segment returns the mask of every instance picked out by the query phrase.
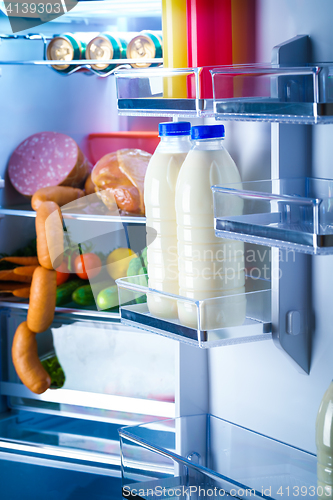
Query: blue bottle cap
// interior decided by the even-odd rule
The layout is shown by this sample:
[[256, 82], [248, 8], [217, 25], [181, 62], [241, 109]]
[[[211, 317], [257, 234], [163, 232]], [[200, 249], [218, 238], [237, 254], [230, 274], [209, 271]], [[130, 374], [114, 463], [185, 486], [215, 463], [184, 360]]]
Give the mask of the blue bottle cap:
[[220, 124], [216, 125], [205, 125], [193, 126], [191, 130], [191, 139], [194, 140], [207, 139], [211, 139], [224, 138], [225, 136], [225, 132], [224, 125]]
[[163, 122], [159, 124], [159, 136], [171, 136], [190, 135], [191, 127], [191, 123], [189, 122]]

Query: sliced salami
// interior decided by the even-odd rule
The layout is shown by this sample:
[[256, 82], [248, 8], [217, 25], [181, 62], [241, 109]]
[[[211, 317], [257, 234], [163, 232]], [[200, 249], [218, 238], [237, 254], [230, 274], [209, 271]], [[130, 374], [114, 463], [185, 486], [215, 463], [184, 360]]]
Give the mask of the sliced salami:
[[90, 165], [74, 140], [70, 137], [64, 134], [55, 132], [43, 132], [32, 135], [25, 140], [15, 149], [10, 159], [8, 167], [8, 172], [10, 180], [17, 191], [26, 196], [32, 196], [38, 189], [50, 186], [65, 185], [67, 186], [78, 187], [83, 183], [90, 171]]

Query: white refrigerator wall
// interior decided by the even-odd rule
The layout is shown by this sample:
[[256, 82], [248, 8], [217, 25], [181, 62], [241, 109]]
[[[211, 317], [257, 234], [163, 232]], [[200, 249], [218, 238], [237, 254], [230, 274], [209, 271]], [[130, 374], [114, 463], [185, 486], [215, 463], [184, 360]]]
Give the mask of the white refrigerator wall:
[[[314, 256], [312, 260], [312, 296], [315, 324], [312, 334], [313, 345], [310, 375], [298, 372], [287, 356], [274, 345], [272, 341], [211, 349], [209, 353], [209, 397], [211, 413], [275, 438], [315, 453], [315, 421], [320, 401], [333, 376], [333, 305], [331, 292], [333, 279], [333, 256]], [[332, 29], [333, 3], [329, 0], [257, 0], [257, 62], [270, 62], [272, 47], [297, 35], [310, 34], [312, 46], [312, 60], [322, 62], [333, 61], [333, 33]], [[312, 176], [333, 178], [332, 162], [333, 132], [333, 125], [312, 126]], [[263, 142], [261, 150], [257, 149], [258, 160], [264, 157], [263, 152], [267, 147], [267, 142]], [[251, 173], [246, 168], [246, 179], [251, 178]], [[256, 124], [246, 124], [255, 130]], [[243, 171], [242, 157], [240, 157], [240, 167]], [[236, 134], [238, 124], [234, 124], [234, 131]], [[243, 134], [244, 143], [247, 136]], [[258, 178], [254, 170], [254, 178]]]

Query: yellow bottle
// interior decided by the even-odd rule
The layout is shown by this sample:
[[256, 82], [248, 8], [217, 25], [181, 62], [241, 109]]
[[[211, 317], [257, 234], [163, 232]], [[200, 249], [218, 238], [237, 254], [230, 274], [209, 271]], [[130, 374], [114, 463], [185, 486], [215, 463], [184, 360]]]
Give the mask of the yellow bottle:
[[[169, 68], [186, 68], [188, 63], [187, 60], [187, 29], [186, 6], [186, 0], [162, 0], [162, 22], [163, 44], [163, 55], [164, 67]], [[187, 98], [187, 75], [182, 76], [164, 77], [164, 98]]]

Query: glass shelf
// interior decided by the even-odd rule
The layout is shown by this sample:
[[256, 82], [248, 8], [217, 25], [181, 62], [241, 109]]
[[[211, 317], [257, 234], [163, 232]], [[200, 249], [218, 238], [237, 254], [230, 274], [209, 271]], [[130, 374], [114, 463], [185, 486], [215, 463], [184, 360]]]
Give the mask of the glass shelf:
[[[270, 296], [269, 282], [246, 277], [245, 293], [239, 293], [225, 292], [225, 296], [199, 300], [191, 299], [152, 289], [142, 285], [143, 281], [148, 277], [142, 275], [116, 280], [118, 286], [121, 322], [135, 327], [202, 348], [222, 346], [271, 339]], [[157, 311], [161, 318], [151, 313], [150, 309]]]
[[201, 414], [118, 429], [121, 443], [123, 497], [137, 495], [141, 498], [148, 500], [154, 496], [183, 499], [194, 498], [255, 498], [278, 499], [288, 492], [302, 491], [303, 498], [310, 499], [317, 491], [317, 460], [315, 455], [293, 447], [224, 420], [209, 414]]
[[[92, 306], [85, 308], [79, 308], [79, 306], [73, 304], [73, 307], [55, 307], [55, 313], [56, 317], [64, 318], [68, 320], [79, 320], [83, 321], [85, 320], [89, 321], [91, 320], [101, 322], [107, 322], [111, 320], [114, 322], [120, 322], [120, 312], [113, 312], [101, 311], [92, 309]], [[24, 311], [27, 310], [29, 305], [27, 301], [21, 301], [1, 298], [0, 294], [0, 308], [6, 308], [15, 309]]]
[[[213, 186], [215, 221], [216, 235], [223, 238], [227, 235], [232, 238], [253, 243], [279, 247], [310, 254], [333, 254], [333, 180], [310, 178], [291, 178], [248, 182], [241, 184], [231, 184], [225, 187]], [[225, 215], [226, 207], [230, 214], [230, 207], [234, 207], [234, 215]]]
[[[89, 204], [85, 205], [82, 200], [82, 210], [79, 212], [80, 206], [76, 201], [76, 207], [78, 210], [74, 213], [61, 207], [62, 215], [64, 219], [70, 219], [86, 221], [103, 222], [112, 222], [142, 224], [146, 223], [145, 217], [132, 215], [115, 215], [108, 211], [105, 205], [101, 203], [97, 203], [93, 206], [90, 204], [91, 213], [86, 209], [89, 208]], [[29, 217], [36, 217], [36, 212], [32, 209], [30, 204], [22, 204], [18, 205], [7, 205], [0, 207], [0, 214], [5, 215]]]

